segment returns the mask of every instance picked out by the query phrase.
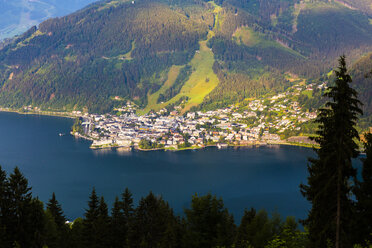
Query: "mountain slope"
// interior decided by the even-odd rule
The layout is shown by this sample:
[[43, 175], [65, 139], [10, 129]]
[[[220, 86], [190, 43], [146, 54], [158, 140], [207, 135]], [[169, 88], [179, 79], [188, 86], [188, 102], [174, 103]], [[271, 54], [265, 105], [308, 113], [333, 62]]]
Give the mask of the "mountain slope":
[[[368, 13], [338, 1], [256, 0], [219, 0], [213, 1], [193, 0], [108, 0], [97, 3], [66, 17], [50, 19], [31, 29], [0, 50], [0, 105], [15, 108], [29, 105], [38, 106], [43, 109], [66, 110], [78, 109], [93, 112], [107, 112], [129, 100], [133, 100], [144, 109], [143, 113], [152, 109], [156, 110], [169, 105], [181, 105], [184, 111], [197, 107], [208, 109], [223, 106], [249, 97], [282, 91], [291, 84], [288, 75], [292, 74], [311, 79], [317, 79], [334, 67], [337, 57], [344, 53], [353, 61], [372, 49], [372, 27]], [[363, 4], [363, 0], [349, 0], [355, 3]]]

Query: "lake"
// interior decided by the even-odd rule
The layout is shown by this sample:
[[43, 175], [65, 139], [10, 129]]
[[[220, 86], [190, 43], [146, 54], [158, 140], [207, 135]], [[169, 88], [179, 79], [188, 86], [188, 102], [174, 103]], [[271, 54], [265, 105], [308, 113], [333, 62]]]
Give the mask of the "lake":
[[[225, 204], [234, 215], [235, 219], [239, 222], [245, 208], [264, 208], [270, 212], [277, 211], [283, 216], [291, 215], [304, 219], [310, 206], [299, 192], [299, 183], [306, 182], [307, 172], [307, 157], [315, 155], [312, 149], [299, 147], [285, 146], [217, 149], [211, 148], [195, 151], [122, 152], [115, 150], [93, 150], [89, 149], [90, 141], [75, 138], [68, 134], [74, 120], [65, 118], [31, 115], [21, 115], [13, 113], [0, 113], [0, 164], [9, 174], [17, 165], [28, 179], [34, 195], [46, 203], [54, 191], [68, 219], [73, 219], [83, 215], [91, 191], [94, 186], [98, 194], [104, 196], [110, 207], [116, 195], [120, 195], [126, 187], [130, 188], [136, 202], [151, 191], [167, 200], [177, 213], [182, 213], [184, 208], [189, 206], [191, 195], [211, 193], [223, 198]], [[58, 135], [65, 132], [65, 136]]]

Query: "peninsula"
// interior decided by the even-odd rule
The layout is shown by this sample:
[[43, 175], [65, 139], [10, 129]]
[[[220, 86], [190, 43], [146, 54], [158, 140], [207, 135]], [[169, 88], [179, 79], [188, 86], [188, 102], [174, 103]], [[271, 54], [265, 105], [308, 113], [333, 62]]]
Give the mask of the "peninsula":
[[141, 116], [136, 114], [138, 108], [133, 102], [127, 102], [126, 106], [114, 109], [113, 113], [104, 115], [83, 113], [79, 112], [82, 116], [77, 118], [71, 132], [75, 136], [92, 140], [91, 149], [120, 147], [129, 149], [133, 148], [141, 150], [172, 150], [195, 149], [211, 146], [216, 146], [220, 148], [230, 146], [246, 146], [272, 144], [286, 144], [310, 146], [314, 145], [307, 136], [303, 134], [312, 119], [316, 118], [317, 114], [301, 107], [297, 99], [301, 94], [311, 94], [313, 90], [324, 90], [326, 86], [326, 81], [318, 84], [295, 84], [282, 93], [259, 99], [248, 99], [241, 103], [212, 111], [192, 111], [185, 113], [181, 113], [182, 106], [176, 106], [172, 109], [162, 109], [157, 112], [153, 111]]

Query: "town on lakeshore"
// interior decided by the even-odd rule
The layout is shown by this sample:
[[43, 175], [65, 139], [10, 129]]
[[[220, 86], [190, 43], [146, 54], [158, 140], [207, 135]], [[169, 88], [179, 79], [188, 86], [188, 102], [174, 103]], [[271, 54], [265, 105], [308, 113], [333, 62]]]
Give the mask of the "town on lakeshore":
[[322, 90], [326, 88], [326, 81], [318, 84], [295, 84], [283, 93], [260, 99], [248, 99], [243, 103], [212, 111], [201, 111], [182, 113], [182, 106], [176, 106], [172, 109], [161, 109], [157, 112], [153, 111], [141, 116], [135, 114], [138, 108], [134, 103], [128, 101], [126, 105], [115, 109], [116, 114], [107, 114], [103, 115], [83, 113], [75, 110], [73, 114], [80, 117], [75, 123], [71, 133], [76, 136], [88, 139], [93, 141], [91, 149], [118, 147], [126, 149], [153, 150], [172, 150], [195, 149], [211, 146], [216, 146], [220, 148], [230, 146], [244, 146], [276, 144], [315, 145], [307, 136], [295, 136], [283, 138], [282, 134], [289, 130], [300, 131], [301, 125], [317, 117], [316, 112], [311, 112], [302, 108], [296, 98], [305, 92], [310, 93], [315, 89]]

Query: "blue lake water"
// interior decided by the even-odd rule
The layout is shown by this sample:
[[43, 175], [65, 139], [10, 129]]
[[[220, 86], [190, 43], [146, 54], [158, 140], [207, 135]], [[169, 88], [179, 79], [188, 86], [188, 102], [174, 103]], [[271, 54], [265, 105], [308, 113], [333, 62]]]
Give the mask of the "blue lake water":
[[[228, 149], [220, 150], [213, 148], [195, 151], [169, 152], [160, 151], [156, 152], [121, 152], [114, 150], [89, 150], [90, 141], [76, 139], [68, 134], [73, 120], [64, 118], [30, 115], [20, 115], [12, 113], [0, 113], [0, 164], [8, 173], [18, 166], [28, 179], [34, 195], [46, 202], [54, 191], [61, 204], [67, 217], [73, 219], [83, 215], [92, 187], [95, 187], [99, 195], [103, 195], [111, 207], [111, 205], [116, 195], [120, 195], [126, 186], [130, 189], [136, 202], [151, 191], [167, 200], [177, 213], [182, 213], [184, 207], [188, 207], [193, 193], [204, 194], [210, 192], [223, 198], [225, 204], [234, 215], [238, 222], [245, 208], [254, 207], [258, 209], [264, 208], [270, 212], [277, 211], [283, 216], [292, 215], [302, 219], [306, 216], [309, 206], [299, 191], [299, 183], [306, 182], [307, 172], [307, 157], [314, 155], [312, 149], [287, 146]], [[66, 133], [67, 135], [59, 137], [58, 133]]]

